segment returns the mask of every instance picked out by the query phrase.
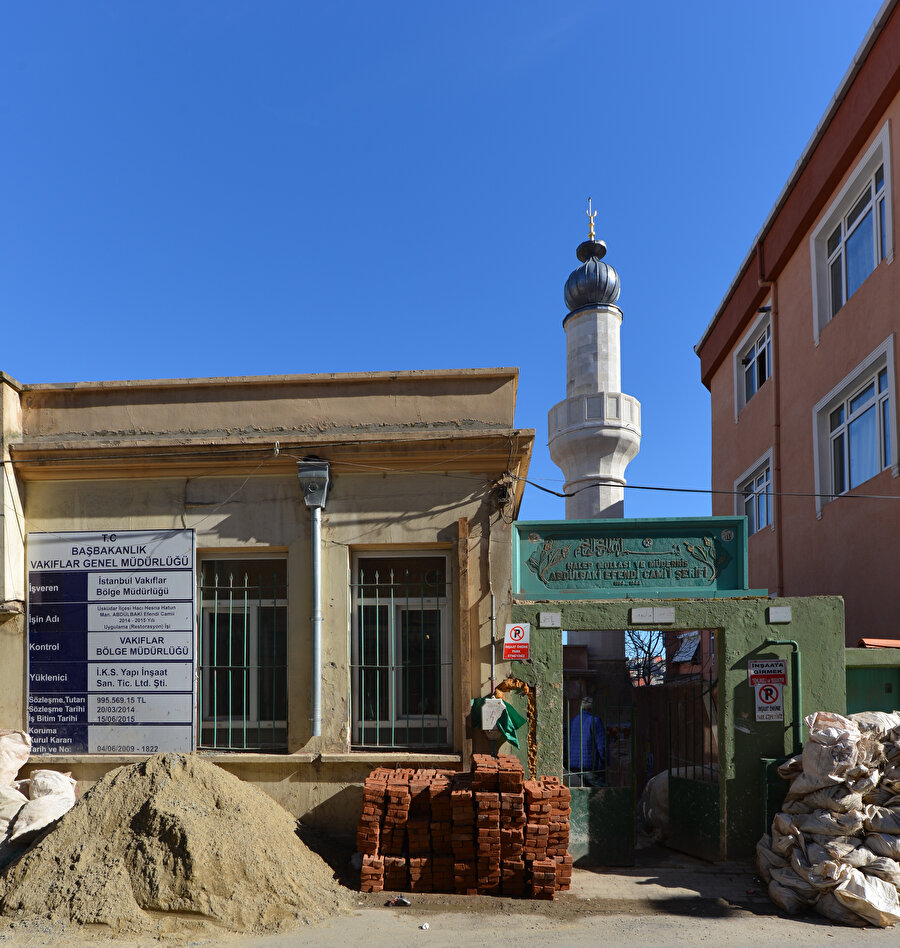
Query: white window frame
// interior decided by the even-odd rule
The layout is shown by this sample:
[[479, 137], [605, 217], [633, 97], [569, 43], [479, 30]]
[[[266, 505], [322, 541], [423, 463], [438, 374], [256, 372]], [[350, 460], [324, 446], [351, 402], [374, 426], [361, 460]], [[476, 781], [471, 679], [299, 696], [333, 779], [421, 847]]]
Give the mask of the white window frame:
[[[439, 613], [441, 710], [439, 714], [403, 714], [401, 707], [402, 702], [400, 665], [398, 660], [393, 672], [396, 676], [390, 684], [390, 705], [393, 710], [391, 719], [377, 721], [380, 729], [405, 728], [407, 722], [424, 727], [443, 728], [446, 734], [445, 746], [453, 747], [453, 635], [451, 585], [451, 560], [446, 550], [419, 549], [405, 550], [392, 548], [388, 550], [372, 549], [355, 553], [351, 559], [350, 632], [351, 677], [350, 724], [351, 746], [366, 747], [361, 737], [362, 726], [372, 726], [375, 722], [359, 717], [354, 698], [361, 690], [361, 682], [353, 679], [360, 664], [358, 606], [376, 604], [373, 598], [358, 596], [359, 564], [367, 559], [385, 559], [442, 558], [445, 564], [444, 597], [416, 597], [407, 609], [407, 599], [397, 599], [393, 604], [394, 614], [390, 620], [397, 641], [389, 644], [391, 655], [400, 655], [399, 637], [401, 633], [403, 613], [424, 610], [435, 611]], [[426, 753], [431, 745], [399, 744], [393, 745], [379, 745], [381, 750], [415, 750], [421, 746]], [[389, 604], [382, 598], [378, 605], [385, 606]]]
[[[769, 299], [761, 308], [757, 316], [734, 350], [733, 362], [735, 422], [745, 406], [759, 390], [759, 385], [748, 400], [746, 396], [746, 373], [750, 366], [744, 362], [752, 358], [754, 366], [760, 355], [766, 354], [767, 375], [762, 384], [772, 375], [772, 337], [771, 302]], [[761, 350], [759, 343], [764, 340], [765, 344]]]
[[[890, 466], [893, 476], [900, 474], [897, 445], [897, 414], [894, 357], [894, 335], [893, 333], [821, 399], [815, 405], [812, 412], [814, 447], [814, 465], [817, 517], [821, 518], [824, 506], [839, 495], [834, 492], [832, 469], [832, 435], [830, 421], [831, 412], [852, 397], [874, 378], [876, 382], [876, 406], [880, 401], [877, 389], [877, 377], [882, 369], [887, 369], [887, 398], [889, 402], [888, 420], [891, 451], [890, 464], [880, 468], [878, 473]], [[847, 481], [843, 494], [852, 492]], [[849, 456], [849, 443], [844, 449]], [[883, 432], [879, 418], [879, 433]]]
[[768, 519], [766, 523], [751, 530], [752, 522], [748, 515], [748, 537], [768, 527], [775, 530], [773, 495], [773, 451], [771, 447], [764, 455], [759, 458], [734, 481], [734, 507], [736, 516], [746, 516], [746, 500], [745, 493], [749, 486], [753, 491], [753, 497], [759, 496], [759, 492], [756, 488], [756, 483], [764, 474], [768, 474], [766, 487]]
[[[890, 143], [890, 123], [887, 121], [810, 236], [810, 252], [813, 294], [813, 333], [816, 346], [823, 328], [831, 320], [829, 262], [836, 254], [829, 255], [827, 244], [830, 235], [853, 208], [866, 184], [873, 178], [880, 164], [884, 169], [884, 253], [882, 258], [878, 246], [879, 231], [876, 208], [873, 218], [876, 240], [876, 258], [869, 276], [883, 259], [889, 264], [893, 262], [892, 185]], [[844, 295], [846, 301], [846, 269], [843, 278]], [[847, 237], [841, 243], [842, 249]]]

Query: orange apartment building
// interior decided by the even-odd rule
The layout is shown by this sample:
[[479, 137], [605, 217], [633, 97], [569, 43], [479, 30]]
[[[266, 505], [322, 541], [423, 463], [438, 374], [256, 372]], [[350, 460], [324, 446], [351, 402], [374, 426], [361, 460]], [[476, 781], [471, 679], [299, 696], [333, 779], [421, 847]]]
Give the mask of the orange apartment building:
[[750, 585], [784, 596], [839, 594], [845, 599], [847, 644], [854, 647], [862, 637], [900, 640], [900, 483], [898, 476], [897, 368], [900, 357], [900, 269], [895, 263], [895, 223], [900, 181], [900, 11], [895, 0], [886, 1], [698, 345], [702, 381], [711, 393], [713, 490], [713, 513], [748, 515]]

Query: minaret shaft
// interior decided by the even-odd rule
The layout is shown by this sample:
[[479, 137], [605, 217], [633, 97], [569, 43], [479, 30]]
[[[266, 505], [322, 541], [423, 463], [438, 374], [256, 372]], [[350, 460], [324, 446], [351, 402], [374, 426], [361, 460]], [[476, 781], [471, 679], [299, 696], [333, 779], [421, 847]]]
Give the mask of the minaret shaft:
[[566, 399], [553, 407], [547, 416], [550, 456], [565, 474], [566, 519], [592, 519], [624, 517], [625, 467], [639, 451], [641, 435], [641, 407], [636, 398], [621, 392], [620, 330], [623, 315], [616, 303], [619, 293], [618, 273], [601, 259], [607, 249], [602, 241], [595, 241], [592, 236], [578, 247], [578, 256], [582, 263], [568, 278], [565, 295], [570, 311], [563, 323], [566, 334], [567, 362]]

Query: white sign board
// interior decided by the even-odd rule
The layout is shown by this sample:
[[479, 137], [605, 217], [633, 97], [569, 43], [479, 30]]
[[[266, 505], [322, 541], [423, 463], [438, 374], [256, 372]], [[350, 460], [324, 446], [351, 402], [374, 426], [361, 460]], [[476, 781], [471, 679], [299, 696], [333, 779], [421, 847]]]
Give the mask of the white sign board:
[[756, 722], [771, 721], [784, 721], [783, 696], [783, 685], [779, 683], [768, 683], [755, 685], [756, 709]]
[[91, 532], [28, 535], [27, 543], [28, 569], [28, 723], [33, 753], [154, 753], [160, 751], [190, 752], [194, 743], [194, 666], [195, 566], [194, 533], [190, 530]]
[[505, 628], [503, 655], [503, 660], [528, 660], [530, 648], [530, 623], [518, 623], [516, 624], [507, 624]]

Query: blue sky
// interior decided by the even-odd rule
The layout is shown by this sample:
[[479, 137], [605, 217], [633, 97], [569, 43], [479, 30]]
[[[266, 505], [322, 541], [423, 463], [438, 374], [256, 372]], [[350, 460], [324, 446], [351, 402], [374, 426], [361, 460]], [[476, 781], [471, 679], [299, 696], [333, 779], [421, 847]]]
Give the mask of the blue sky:
[[[643, 404], [643, 449], [626, 473], [631, 484], [709, 487], [709, 401], [693, 350], [881, 5], [873, 0], [758, 0], [754, 4], [696, 1], [632, 3], [334, 2], [52, 2], [7, 4], [0, 15], [0, 303], [4, 343], [0, 368], [24, 382], [352, 371], [504, 365], [520, 367], [517, 425], [537, 429], [531, 479], [560, 491], [563, 479], [546, 452], [546, 411], [565, 395], [564, 284], [587, 232], [586, 201], [592, 194], [598, 229], [622, 281], [623, 388]], [[671, 516], [709, 513], [708, 496], [634, 491], [625, 495], [628, 516]], [[527, 488], [523, 519], [563, 517], [563, 501]]]

